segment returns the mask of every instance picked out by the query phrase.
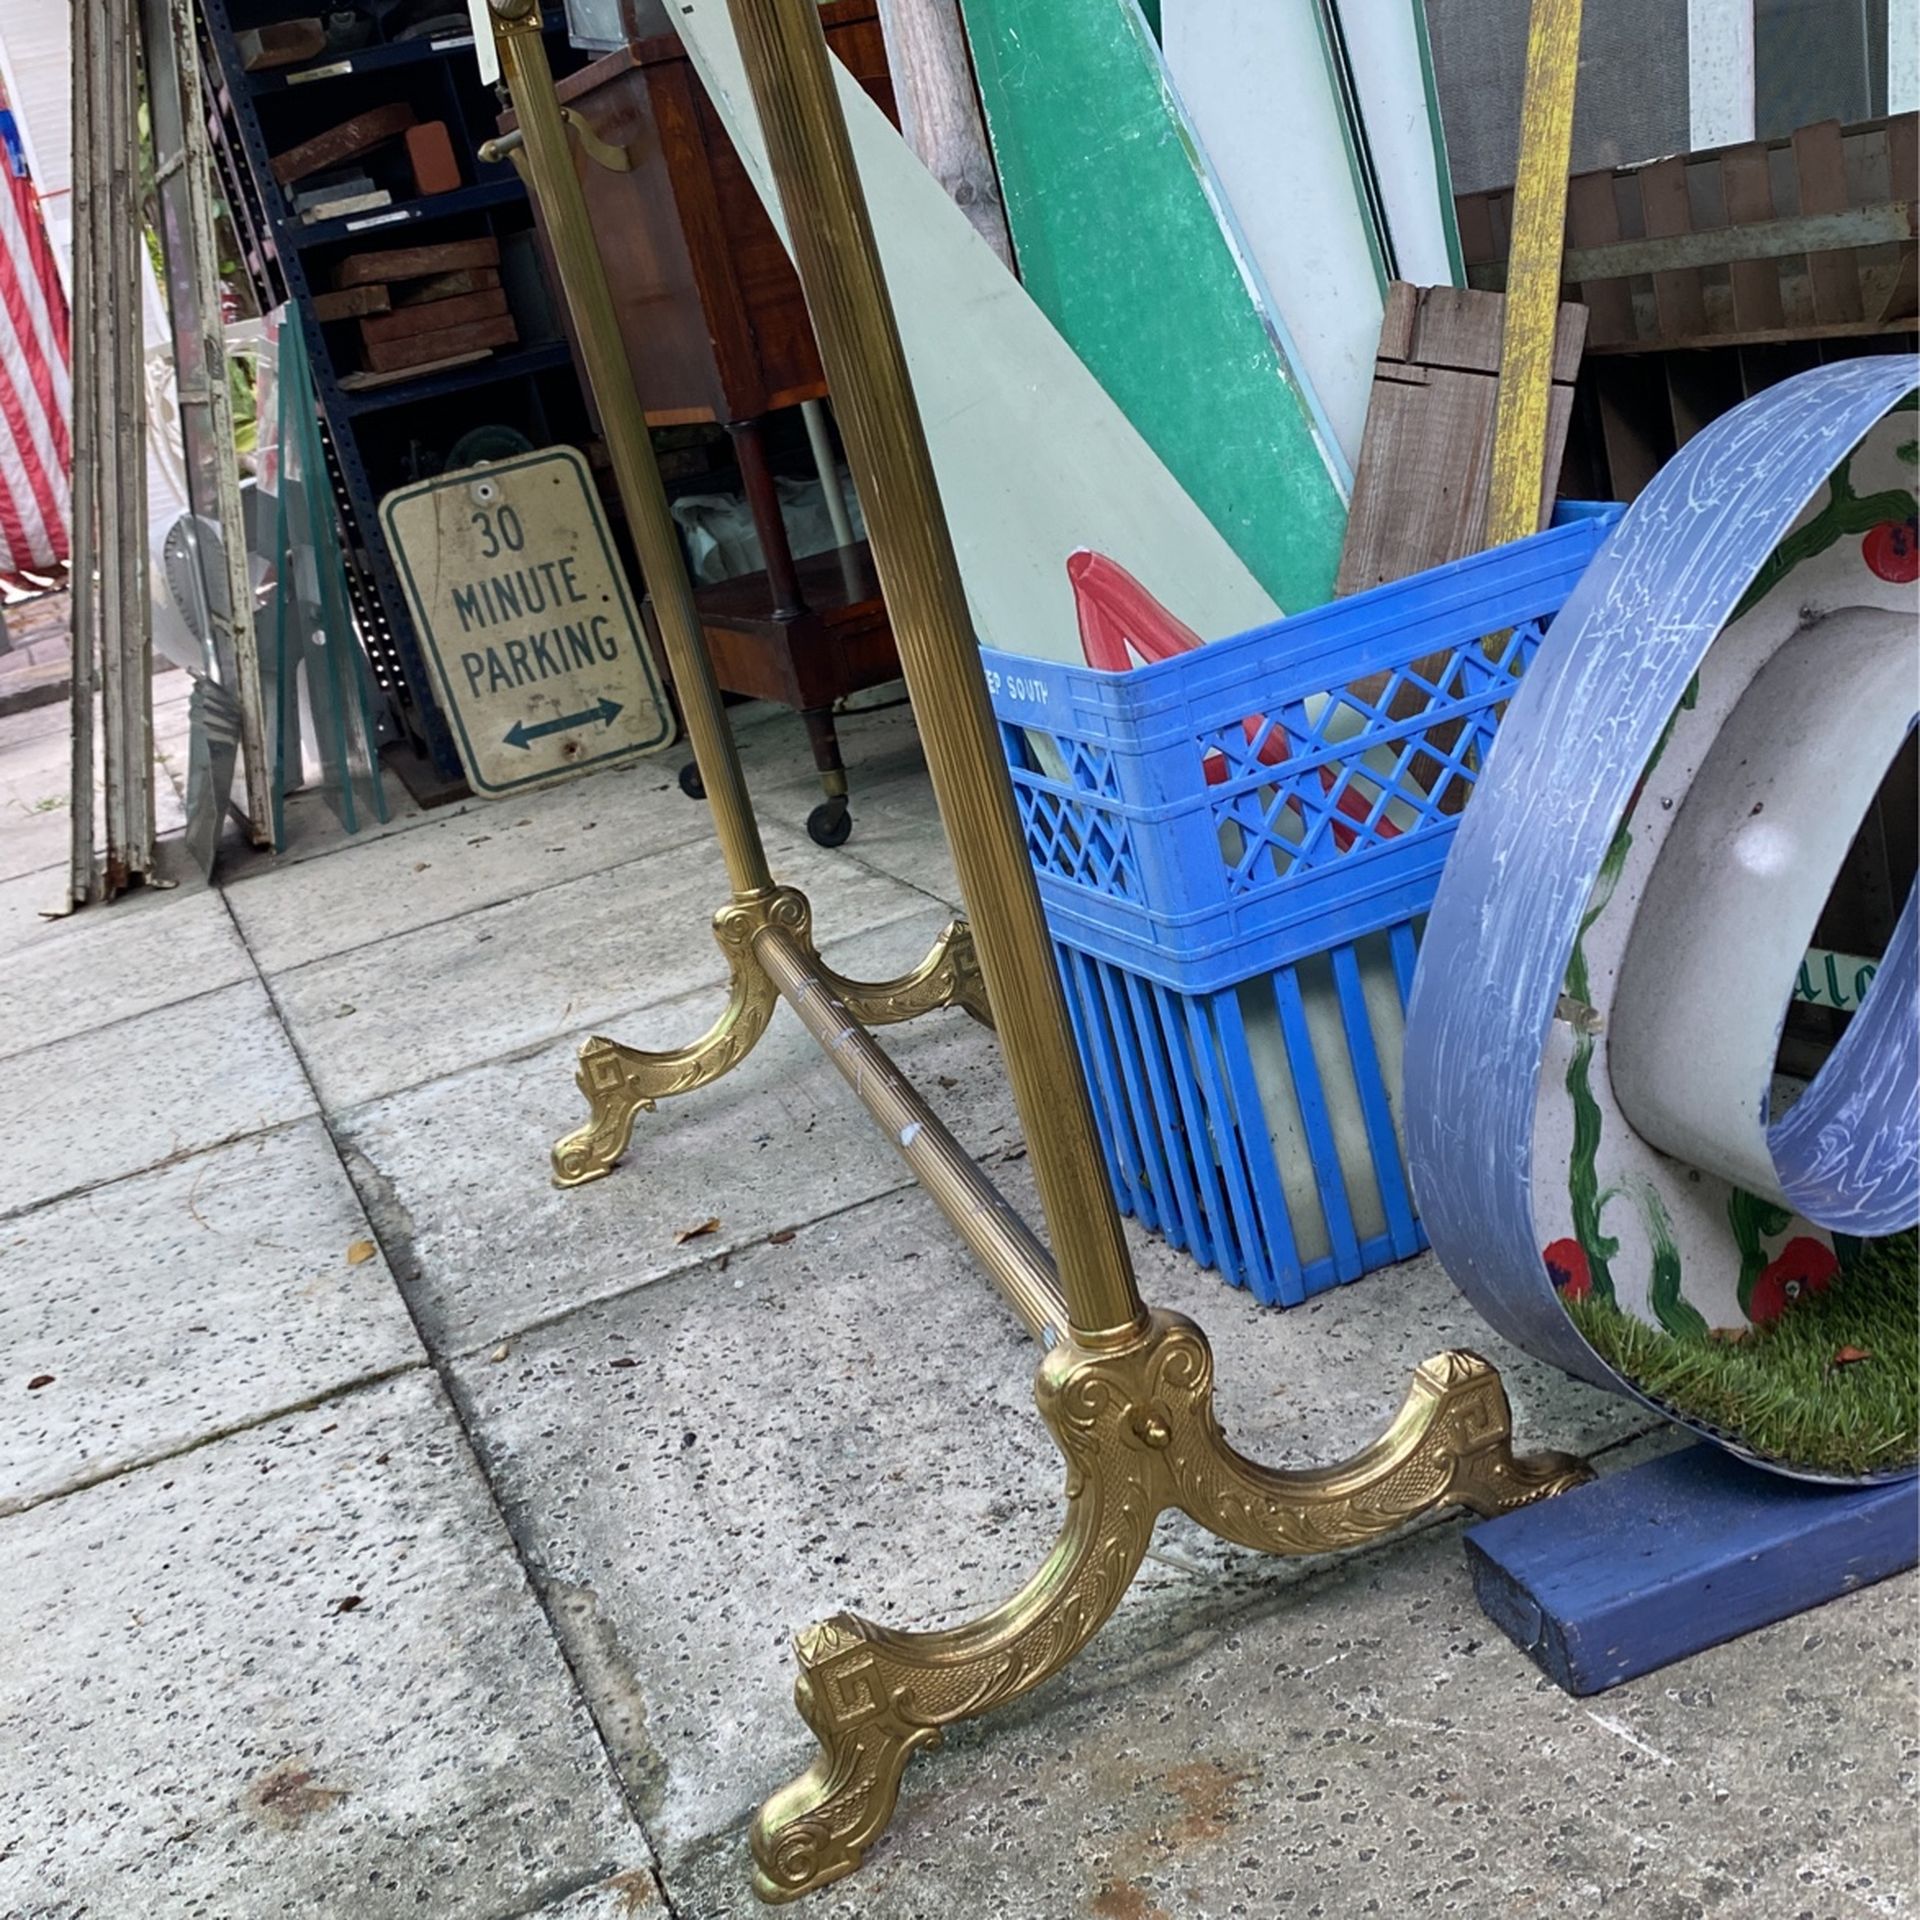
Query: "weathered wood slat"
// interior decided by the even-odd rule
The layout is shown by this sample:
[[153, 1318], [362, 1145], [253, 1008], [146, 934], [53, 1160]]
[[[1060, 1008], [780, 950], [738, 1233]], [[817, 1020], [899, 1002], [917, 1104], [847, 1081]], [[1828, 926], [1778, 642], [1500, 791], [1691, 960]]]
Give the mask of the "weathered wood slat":
[[[1620, 221], [1611, 171], [1580, 175], [1570, 181], [1567, 232], [1569, 247], [1563, 268], [1563, 279], [1578, 286], [1581, 299], [1590, 311], [1589, 342], [1594, 345], [1631, 341], [1636, 331], [1630, 287], [1606, 272], [1590, 273], [1587, 263], [1595, 253], [1604, 254], [1620, 240]], [[1484, 281], [1476, 275], [1471, 284], [1494, 286], [1496, 273], [1499, 284], [1504, 286], [1505, 269], [1499, 266]]]
[[1756, 141], [1724, 153], [1719, 165], [1730, 240], [1744, 229], [1750, 252], [1727, 255], [1735, 323], [1743, 329], [1779, 328], [1785, 321], [1778, 268], [1765, 253], [1765, 243], [1774, 236], [1774, 208], [1767, 148]]
[[[1648, 238], [1652, 240], [1690, 235], [1692, 226], [1685, 160], [1672, 156], [1641, 170], [1638, 176]], [[1707, 331], [1703, 292], [1697, 267], [1682, 267], [1653, 272], [1655, 299], [1662, 333], [1689, 335]]]
[[[1642, 274], [1658, 274], [1718, 265], [1756, 264], [1772, 288], [1776, 309], [1779, 302], [1778, 270], [1765, 263], [1802, 254], [1908, 241], [1914, 230], [1915, 208], [1908, 202], [1889, 202], [1835, 213], [1784, 217], [1752, 225], [1729, 225], [1664, 237], [1569, 248], [1564, 261], [1564, 279], [1587, 290]], [[1470, 270], [1471, 284], [1484, 290], [1502, 291], [1505, 271], [1495, 266]], [[1778, 324], [1756, 318], [1753, 325]]]
[[[1772, 345], [1795, 340], [1842, 339], [1909, 330], [1920, 313], [1920, 164], [1920, 116], [1907, 112], [1843, 129], [1831, 121], [1770, 142], [1753, 141], [1589, 176], [1570, 183], [1563, 282], [1579, 289], [1593, 313], [1588, 350], [1598, 356], [1714, 345]], [[1471, 286], [1492, 292], [1505, 288], [1509, 189], [1463, 196], [1456, 202]], [[1799, 177], [1800, 207], [1777, 213], [1772, 170], [1789, 154]], [[1646, 213], [1643, 238], [1622, 238], [1616, 197], [1638, 193]], [[1636, 306], [1631, 280], [1657, 275], [1654, 307]], [[1730, 301], [1701, 280], [1702, 269], [1726, 269]]]
[[[1920, 198], [1920, 117], [1910, 114], [1889, 122], [1887, 132], [1889, 191], [1893, 198], [1911, 203]], [[1882, 304], [1879, 317], [1884, 322], [1910, 318], [1920, 311], [1920, 248], [1910, 236], [1905, 248], [1890, 292]]]
[[[1501, 296], [1447, 288], [1419, 289], [1397, 281], [1389, 289], [1375, 380], [1337, 588], [1344, 596], [1477, 551], [1487, 543], [1488, 501], [1503, 328]], [[1549, 367], [1552, 381], [1542, 475], [1534, 510], [1536, 529], [1550, 513], [1568, 428], [1585, 330], [1586, 310], [1571, 303], [1560, 308]]]
[[[1847, 208], [1847, 188], [1841, 129], [1836, 120], [1798, 129], [1791, 138], [1803, 214], [1839, 213]], [[1815, 319], [1821, 323], [1853, 322], [1864, 318], [1857, 269], [1853, 262], [1830, 251], [1809, 252], [1808, 269], [1814, 292]]]

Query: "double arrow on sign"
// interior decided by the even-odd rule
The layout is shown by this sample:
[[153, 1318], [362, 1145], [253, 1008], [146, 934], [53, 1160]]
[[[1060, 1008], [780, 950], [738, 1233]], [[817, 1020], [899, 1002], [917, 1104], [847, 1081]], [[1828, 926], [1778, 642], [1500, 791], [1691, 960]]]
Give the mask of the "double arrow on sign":
[[530, 724], [525, 721], [517, 721], [504, 736], [505, 744], [528, 751], [534, 741], [551, 735], [584, 727], [598, 720], [603, 727], [609, 727], [623, 708], [617, 703], [604, 697], [596, 706], [579, 713]]

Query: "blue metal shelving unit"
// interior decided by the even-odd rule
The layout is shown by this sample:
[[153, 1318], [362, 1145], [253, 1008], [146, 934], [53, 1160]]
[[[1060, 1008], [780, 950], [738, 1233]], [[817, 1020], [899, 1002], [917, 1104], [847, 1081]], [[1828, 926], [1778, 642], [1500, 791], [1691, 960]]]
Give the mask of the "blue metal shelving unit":
[[[351, 323], [322, 324], [313, 317], [312, 294], [327, 289], [332, 263], [345, 253], [490, 234], [504, 238], [533, 224], [524, 188], [510, 165], [482, 163], [477, 149], [494, 131], [500, 101], [480, 83], [471, 32], [453, 30], [409, 40], [391, 37], [406, 10], [405, 0], [371, 0], [376, 42], [291, 69], [249, 74], [242, 67], [235, 35], [284, 14], [280, 0], [198, 0], [210, 129], [236, 236], [263, 310], [290, 301], [303, 325], [324, 422], [324, 441], [341, 517], [355, 618], [377, 681], [392, 708], [392, 734], [426, 760], [443, 788], [462, 777], [378, 520], [378, 501], [396, 486], [438, 470], [450, 445], [467, 429], [492, 419], [517, 427], [537, 443], [586, 439], [587, 414], [564, 337], [531, 341], [481, 360], [372, 388], [342, 388], [338, 355]], [[444, 119], [469, 182], [456, 190], [360, 215], [302, 226], [270, 171], [271, 156], [354, 112], [390, 100], [408, 100], [421, 120]], [[550, 55], [558, 72], [579, 63], [565, 41], [562, 14], [549, 12]]]

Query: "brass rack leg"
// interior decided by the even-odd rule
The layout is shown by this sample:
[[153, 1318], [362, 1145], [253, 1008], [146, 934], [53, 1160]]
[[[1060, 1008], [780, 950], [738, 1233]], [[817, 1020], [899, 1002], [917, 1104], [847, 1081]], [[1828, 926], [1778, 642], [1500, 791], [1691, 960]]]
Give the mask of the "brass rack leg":
[[1229, 1448], [1213, 1411], [1213, 1361], [1203, 1333], [1183, 1316], [1155, 1309], [1137, 1340], [1107, 1352], [1063, 1341], [1041, 1362], [1035, 1396], [1067, 1464], [1067, 1520], [1054, 1550], [1022, 1593], [976, 1622], [943, 1632], [902, 1634], [843, 1613], [799, 1636], [796, 1704], [822, 1747], [808, 1771], [766, 1801], [751, 1829], [756, 1891], [769, 1902], [789, 1901], [851, 1873], [891, 1817], [907, 1760], [951, 1726], [1029, 1692], [1063, 1668], [1109, 1618], [1138, 1569], [1159, 1513], [1177, 1507], [1219, 1535], [1272, 1554], [1311, 1554], [1361, 1544], [1447, 1504], [1494, 1514], [1562, 1490], [1586, 1475], [1568, 1455], [1514, 1456], [1507, 1399], [1492, 1365], [1469, 1352], [1445, 1352], [1418, 1368], [1407, 1400], [1384, 1436], [1336, 1468], [1289, 1474], [1256, 1466]]
[[754, 954], [753, 937], [763, 926], [777, 923], [804, 946], [815, 971], [864, 1025], [896, 1024], [948, 1007], [961, 1008], [985, 1024], [992, 1024], [969, 928], [963, 919], [950, 924], [918, 967], [893, 980], [873, 983], [852, 982], [828, 969], [812, 950], [810, 905], [796, 889], [775, 887], [733, 900], [716, 915], [713, 930], [730, 966], [729, 1006], [706, 1034], [688, 1046], [650, 1054], [602, 1036], [591, 1037], [582, 1047], [575, 1079], [591, 1110], [588, 1123], [563, 1137], [552, 1149], [553, 1181], [563, 1189], [586, 1184], [609, 1174], [629, 1147], [636, 1117], [664, 1097], [691, 1092], [718, 1079], [745, 1058], [765, 1032], [780, 996]]
[[815, 957], [817, 975], [857, 1022], [868, 1027], [903, 1023], [935, 1010], [960, 1008], [981, 1024], [991, 1027], [993, 1023], [970, 927], [963, 917], [950, 923], [919, 966], [892, 980], [874, 983], [853, 981], [837, 973]]
[[575, 1080], [591, 1109], [588, 1123], [558, 1141], [552, 1150], [553, 1183], [561, 1189], [585, 1184], [609, 1174], [628, 1147], [637, 1113], [652, 1110], [659, 1098], [693, 1091], [719, 1078], [746, 1057], [766, 1030], [779, 996], [752, 955], [752, 936], [782, 894], [772, 891], [764, 898], [732, 901], [715, 916], [714, 932], [730, 966], [729, 1006], [704, 1036], [685, 1047], [654, 1053], [642, 1052], [601, 1036], [591, 1037], [582, 1048]]

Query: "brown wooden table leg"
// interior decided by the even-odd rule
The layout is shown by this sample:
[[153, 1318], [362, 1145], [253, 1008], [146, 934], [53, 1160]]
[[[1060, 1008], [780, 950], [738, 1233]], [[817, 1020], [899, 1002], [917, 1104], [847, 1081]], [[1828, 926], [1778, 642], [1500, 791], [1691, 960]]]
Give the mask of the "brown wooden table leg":
[[766, 572], [775, 603], [773, 610], [775, 618], [791, 618], [804, 610], [804, 602], [774, 480], [766, 459], [759, 420], [749, 419], [728, 424], [748, 506], [762, 550]]
[[817, 843], [827, 846], [843, 845], [851, 830], [847, 799], [849, 789], [831, 707], [804, 709], [802, 717], [827, 801], [812, 811], [808, 820], [808, 831]]

